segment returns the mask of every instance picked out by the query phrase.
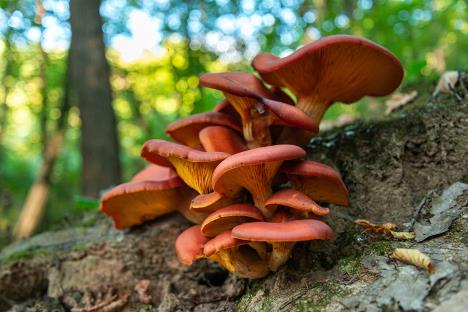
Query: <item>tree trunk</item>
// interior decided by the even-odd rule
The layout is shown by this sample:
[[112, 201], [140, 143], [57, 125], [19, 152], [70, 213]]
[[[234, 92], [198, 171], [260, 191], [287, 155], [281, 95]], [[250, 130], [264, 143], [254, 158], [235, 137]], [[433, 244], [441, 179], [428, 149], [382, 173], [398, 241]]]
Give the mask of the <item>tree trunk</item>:
[[110, 71], [106, 58], [102, 29], [102, 21], [99, 14], [100, 0], [71, 0], [70, 4], [72, 36], [71, 48], [70, 52], [72, 56], [71, 66], [73, 90], [77, 100], [80, 111], [81, 123], [82, 177], [82, 191], [85, 196], [97, 197], [102, 190], [119, 183], [121, 175], [119, 156], [119, 144], [116, 125], [116, 118], [112, 106], [112, 93], [109, 79]]
[[48, 196], [50, 184], [50, 179], [55, 163], [64, 140], [67, 124], [68, 113], [70, 108], [70, 55], [68, 55], [67, 62], [67, 70], [64, 78], [63, 95], [62, 101], [60, 107], [60, 115], [55, 130], [48, 140], [44, 144], [43, 160], [37, 177], [30, 189], [27, 195], [18, 220], [15, 226], [14, 235], [16, 239], [22, 239], [31, 236], [40, 224]]

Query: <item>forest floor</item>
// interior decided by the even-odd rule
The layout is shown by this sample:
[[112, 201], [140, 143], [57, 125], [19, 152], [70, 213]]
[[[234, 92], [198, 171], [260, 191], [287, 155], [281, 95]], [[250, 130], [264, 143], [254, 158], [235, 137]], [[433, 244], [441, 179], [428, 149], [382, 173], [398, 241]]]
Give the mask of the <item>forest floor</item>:
[[[202, 260], [189, 267], [179, 265], [173, 247], [174, 238], [189, 224], [178, 215], [169, 215], [127, 231], [114, 231], [108, 219], [94, 213], [73, 227], [59, 231], [42, 233], [28, 240], [8, 246], [0, 252], [0, 311], [234, 311], [468, 311], [468, 240], [468, 102], [466, 94], [468, 79], [464, 78], [465, 88], [461, 84], [452, 92], [432, 99], [429, 90], [421, 94], [411, 103], [380, 120], [369, 122], [361, 121], [325, 132], [311, 142], [308, 152], [309, 158], [332, 165], [340, 171], [350, 191], [350, 207], [333, 207], [327, 221], [335, 231], [335, 240], [327, 242], [308, 242], [297, 244], [290, 260], [278, 272], [260, 280], [250, 281], [234, 277], [213, 263]], [[394, 222], [403, 231], [416, 231], [416, 239], [401, 241], [367, 233], [354, 223], [354, 219], [367, 219], [374, 223]], [[396, 248], [410, 248], [419, 250], [431, 258], [435, 271], [430, 274], [423, 269], [391, 259], [388, 255]]]

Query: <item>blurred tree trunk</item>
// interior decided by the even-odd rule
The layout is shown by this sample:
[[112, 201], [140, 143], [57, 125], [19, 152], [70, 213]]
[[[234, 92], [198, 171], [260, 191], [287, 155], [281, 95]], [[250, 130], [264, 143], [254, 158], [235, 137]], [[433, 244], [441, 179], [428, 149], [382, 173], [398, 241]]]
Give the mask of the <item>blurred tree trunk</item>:
[[[9, 80], [12, 74], [14, 62], [13, 55], [13, 49], [11, 41], [14, 31], [13, 27], [7, 26], [4, 38], [4, 48], [3, 57], [5, 61], [5, 68], [3, 74], [0, 78], [0, 85], [3, 89], [2, 95], [0, 101], [0, 166], [3, 162], [3, 141], [5, 134], [7, 126], [9, 109], [7, 101], [11, 90], [11, 83]], [[12, 14], [16, 9], [17, 5], [17, 1], [11, 1], [8, 8], [9, 13]], [[0, 177], [0, 185], [2, 179]], [[8, 21], [10, 16], [8, 16]]]
[[100, 0], [70, 0], [70, 16], [72, 32], [71, 53], [71, 69], [73, 90], [77, 100], [80, 111], [81, 123], [82, 175], [82, 190], [85, 196], [97, 197], [100, 191], [120, 182], [121, 173], [119, 158], [119, 145], [116, 124], [116, 118], [112, 106], [112, 93], [109, 79], [110, 71], [105, 55], [105, 49], [102, 30], [102, 20], [99, 14]]
[[45, 33], [45, 29], [42, 21], [45, 11], [43, 5], [42, 0], [36, 0], [36, 13], [35, 22], [39, 27], [41, 35], [40, 40], [38, 46], [40, 54], [40, 60], [39, 75], [41, 83], [40, 91], [41, 97], [41, 107], [39, 115], [40, 137], [42, 148], [42, 155], [44, 156], [46, 151], [46, 147], [48, 140], [48, 113], [49, 109], [48, 92], [47, 71], [47, 67], [49, 60], [48, 55], [43, 48], [44, 37]]
[[63, 92], [62, 100], [60, 106], [60, 115], [56, 125], [55, 129], [44, 144], [43, 160], [37, 178], [29, 190], [27, 195], [18, 220], [15, 226], [14, 235], [16, 239], [26, 238], [32, 235], [39, 225], [43, 215], [49, 192], [50, 180], [56, 160], [63, 143], [67, 126], [68, 113], [70, 108], [70, 63], [71, 59], [69, 54], [67, 58], [67, 68], [64, 79]]

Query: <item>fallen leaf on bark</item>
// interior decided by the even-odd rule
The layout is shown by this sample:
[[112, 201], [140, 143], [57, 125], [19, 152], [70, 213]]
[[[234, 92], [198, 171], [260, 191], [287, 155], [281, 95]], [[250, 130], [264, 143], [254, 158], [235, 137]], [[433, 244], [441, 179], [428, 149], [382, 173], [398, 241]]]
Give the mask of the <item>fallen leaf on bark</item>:
[[391, 98], [386, 101], [385, 102], [386, 107], [387, 105], [386, 114], [388, 114], [405, 105], [406, 105], [416, 99], [418, 92], [414, 90], [408, 93], [396, 93], [391, 96]]
[[412, 239], [416, 236], [414, 232], [400, 232], [396, 231], [397, 225], [393, 223], [374, 224], [367, 220], [363, 219], [355, 220], [355, 223], [363, 227], [366, 232], [374, 234], [382, 234], [389, 238], [401, 239], [402, 240]]
[[431, 273], [435, 270], [434, 269], [431, 259], [428, 256], [416, 249], [396, 248], [390, 256], [390, 258], [404, 262], [424, 269]]

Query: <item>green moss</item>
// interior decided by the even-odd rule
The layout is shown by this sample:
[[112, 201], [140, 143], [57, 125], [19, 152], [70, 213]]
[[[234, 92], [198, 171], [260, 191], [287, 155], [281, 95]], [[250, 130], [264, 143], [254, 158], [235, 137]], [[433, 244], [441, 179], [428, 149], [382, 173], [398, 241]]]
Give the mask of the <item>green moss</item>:
[[[242, 297], [238, 301], [236, 305], [236, 311], [249, 311], [249, 307], [250, 303], [260, 289], [262, 284], [256, 281], [253, 281]], [[269, 305], [266, 302], [265, 305]], [[263, 306], [263, 301], [262, 304]], [[271, 306], [271, 301], [270, 304]]]
[[27, 260], [39, 255], [44, 255], [49, 254], [49, 250], [42, 248], [32, 248], [34, 249], [29, 249], [21, 251], [16, 252], [10, 255], [1, 261], [1, 262], [8, 263], [14, 262], [22, 260]]
[[298, 300], [294, 309], [295, 312], [316, 312], [320, 311], [325, 307], [333, 300], [337, 300], [346, 296], [350, 294], [351, 292], [335, 282], [324, 282], [320, 283], [316, 283], [311, 287], [311, 291], [312, 295], [302, 298]]
[[78, 243], [72, 247], [71, 250], [74, 251], [78, 251], [86, 249], [92, 245], [89, 243]]
[[347, 256], [340, 259], [337, 263], [337, 267], [338, 267], [340, 271], [345, 272], [343, 273], [353, 274], [357, 273], [360, 266], [362, 257], [360, 255], [354, 254], [356, 255]]
[[384, 240], [374, 241], [369, 247], [366, 248], [366, 253], [371, 254], [382, 256], [384, 256], [388, 254], [394, 247], [393, 248], [393, 243], [392, 241]]
[[153, 309], [152, 305], [148, 304], [141, 304], [138, 311], [141, 312], [147, 312], [152, 311], [152, 307]]

